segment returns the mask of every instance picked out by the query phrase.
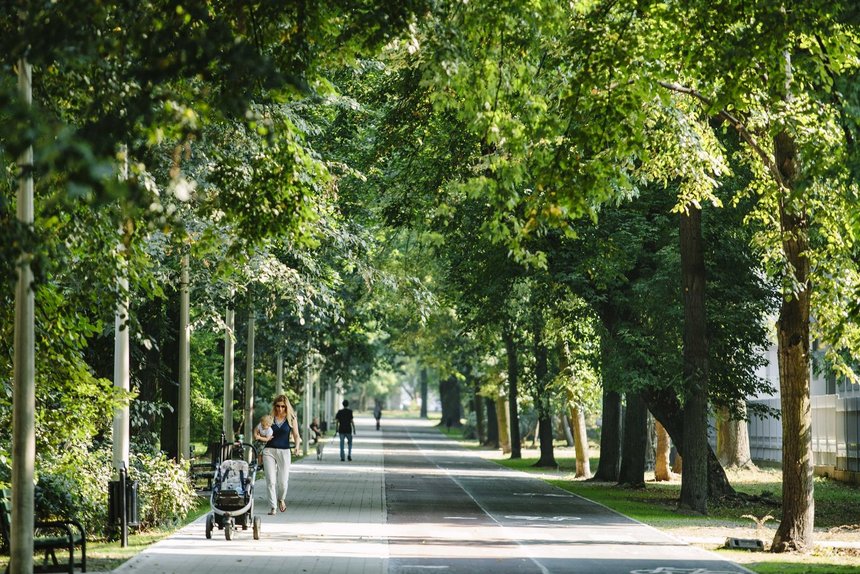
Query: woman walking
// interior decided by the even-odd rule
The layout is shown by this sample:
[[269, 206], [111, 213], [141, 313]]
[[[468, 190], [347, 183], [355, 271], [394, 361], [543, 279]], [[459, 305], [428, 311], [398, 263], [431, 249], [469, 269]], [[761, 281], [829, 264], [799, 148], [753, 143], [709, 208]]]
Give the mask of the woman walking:
[[265, 446], [263, 450], [263, 465], [266, 477], [268, 501], [270, 509], [269, 514], [274, 515], [277, 507], [282, 512], [286, 511], [286, 499], [291, 459], [291, 449], [298, 447], [300, 440], [295, 412], [286, 396], [282, 394], [274, 398], [272, 412], [272, 435], [268, 437], [254, 437], [265, 442]]

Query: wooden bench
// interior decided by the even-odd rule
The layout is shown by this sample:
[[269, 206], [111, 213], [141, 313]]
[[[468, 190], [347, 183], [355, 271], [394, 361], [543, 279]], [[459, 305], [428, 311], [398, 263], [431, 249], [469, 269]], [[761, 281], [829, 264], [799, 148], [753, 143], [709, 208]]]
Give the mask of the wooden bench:
[[[86, 533], [80, 522], [74, 519], [51, 521], [35, 521], [34, 526], [34, 553], [44, 552], [44, 559], [42, 565], [34, 564], [34, 572], [66, 572], [73, 574], [75, 568], [80, 567], [82, 572], [86, 572]], [[10, 546], [11, 516], [11, 494], [9, 490], [3, 488], [0, 492], [0, 533], [3, 537], [6, 546]], [[56, 550], [67, 550], [69, 560], [61, 565], [56, 556]], [[80, 561], [75, 561], [75, 551], [76, 547], [80, 547]], [[7, 574], [10, 566], [6, 566]]]

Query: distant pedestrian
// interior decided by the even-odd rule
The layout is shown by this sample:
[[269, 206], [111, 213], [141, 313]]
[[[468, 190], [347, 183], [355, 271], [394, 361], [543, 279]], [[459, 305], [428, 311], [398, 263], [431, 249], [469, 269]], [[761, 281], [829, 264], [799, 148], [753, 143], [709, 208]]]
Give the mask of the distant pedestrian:
[[314, 417], [309, 427], [310, 432], [311, 430], [312, 436], [313, 444], [317, 444], [322, 436], [322, 432], [320, 426], [318, 417]]
[[381, 407], [379, 403], [377, 403], [374, 409], [374, 413], [373, 414], [376, 421], [376, 430], [380, 430], [380, 420], [382, 415], [382, 411]]
[[345, 461], [344, 441], [346, 440], [348, 444], [348, 453], [347, 460], [352, 461], [351, 455], [353, 440], [353, 435], [356, 434], [353, 415], [353, 411], [348, 408], [349, 402], [347, 399], [342, 402], [343, 408], [338, 411], [335, 416], [337, 424], [337, 432], [340, 436], [340, 457], [341, 461]]

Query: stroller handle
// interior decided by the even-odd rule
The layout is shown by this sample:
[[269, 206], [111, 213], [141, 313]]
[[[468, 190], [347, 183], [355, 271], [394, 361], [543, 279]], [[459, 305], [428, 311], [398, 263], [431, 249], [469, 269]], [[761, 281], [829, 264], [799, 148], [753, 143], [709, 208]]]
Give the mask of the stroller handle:
[[[229, 460], [237, 448], [241, 448], [243, 456], [241, 458], [247, 462], [250, 468], [257, 469], [258, 467], [257, 461], [259, 452], [255, 445], [251, 443], [237, 441], [231, 442], [233, 443], [222, 444], [221, 460], [218, 462], [223, 462], [223, 460]], [[225, 458], [226, 447], [233, 447], [229, 458]], [[245, 453], [251, 452], [250, 460], [246, 460]]]

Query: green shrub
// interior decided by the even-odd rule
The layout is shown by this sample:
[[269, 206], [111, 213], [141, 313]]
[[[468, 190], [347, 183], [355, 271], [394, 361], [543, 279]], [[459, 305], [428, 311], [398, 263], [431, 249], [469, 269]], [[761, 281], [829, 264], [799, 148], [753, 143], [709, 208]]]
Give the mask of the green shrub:
[[[57, 516], [73, 516], [82, 522], [90, 538], [104, 538], [108, 532], [108, 484], [117, 477], [112, 464], [112, 451], [106, 447], [95, 450], [69, 449], [64, 452], [61, 458], [51, 461], [50, 468], [43, 462], [35, 492], [36, 515], [40, 519], [50, 519]], [[138, 480], [140, 530], [171, 526], [182, 520], [195, 505], [196, 494], [189, 480], [187, 463], [177, 463], [160, 453], [155, 455], [142, 453], [130, 455], [129, 480]]]
[[51, 519], [58, 516], [68, 516], [75, 517], [83, 523], [89, 536], [100, 537], [104, 535], [107, 524], [107, 498], [108, 482], [111, 477], [111, 451], [104, 448], [91, 451], [84, 449], [67, 448], [59, 457], [48, 464], [43, 460], [39, 466], [38, 479], [34, 495], [36, 515], [39, 519]]
[[130, 479], [138, 481], [140, 529], [144, 529], [174, 525], [183, 519], [194, 506], [196, 501], [196, 493], [189, 478], [187, 462], [178, 463], [166, 457], [163, 453], [152, 455], [141, 453], [131, 457]]

